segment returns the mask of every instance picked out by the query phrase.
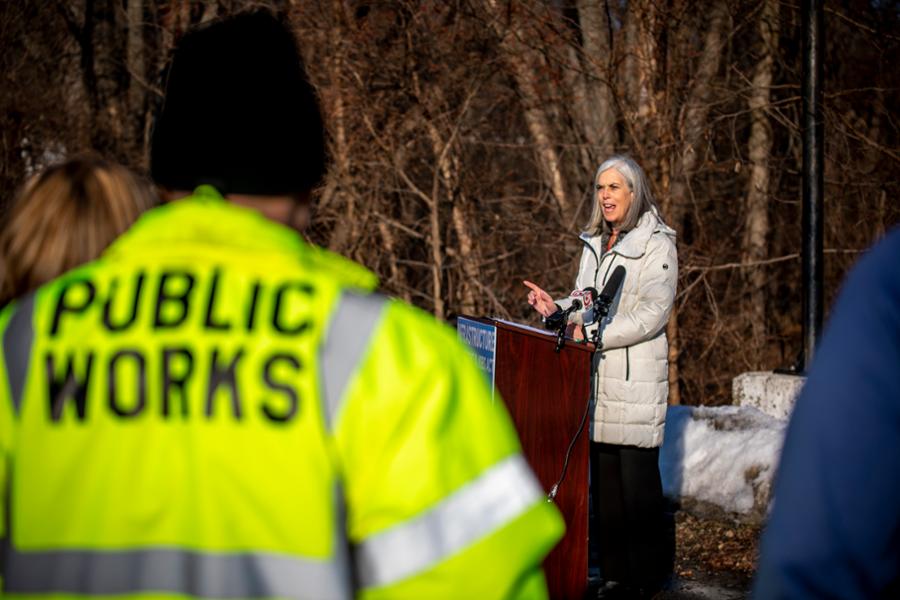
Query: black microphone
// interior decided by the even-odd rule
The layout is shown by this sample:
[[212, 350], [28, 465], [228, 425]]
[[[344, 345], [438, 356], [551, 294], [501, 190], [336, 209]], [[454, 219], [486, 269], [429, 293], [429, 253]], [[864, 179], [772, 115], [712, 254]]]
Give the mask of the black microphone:
[[573, 312], [581, 309], [583, 305], [581, 301], [577, 299], [573, 299], [571, 304], [566, 310], [559, 310], [545, 318], [545, 325], [547, 329], [552, 330], [560, 329], [566, 325], [568, 321], [568, 316]]
[[[608, 315], [609, 309], [616, 294], [622, 285], [626, 272], [625, 267], [619, 264], [613, 271], [602, 291], [594, 304], [594, 319], [599, 322]], [[594, 332], [592, 340], [598, 350], [602, 347], [600, 341], [601, 327], [598, 327]]]
[[583, 309], [583, 304], [581, 300], [577, 299], [573, 299], [571, 305], [562, 313], [567, 316], [573, 312], [579, 310]]
[[627, 271], [623, 265], [618, 265], [613, 271], [602, 291], [598, 297], [598, 301], [603, 303], [607, 308], [611, 303], [622, 284]]

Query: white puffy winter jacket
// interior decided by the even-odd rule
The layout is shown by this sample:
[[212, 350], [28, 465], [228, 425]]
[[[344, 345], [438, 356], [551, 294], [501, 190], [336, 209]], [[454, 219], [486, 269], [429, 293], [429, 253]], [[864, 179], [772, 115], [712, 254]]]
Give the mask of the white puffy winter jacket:
[[584, 248], [576, 281], [576, 290], [591, 287], [601, 290], [615, 267], [622, 264], [626, 270], [624, 281], [613, 301], [607, 318], [600, 324], [602, 348], [595, 355], [593, 440], [597, 442], [650, 448], [661, 446], [663, 439], [668, 391], [668, 347], [665, 330], [675, 297], [678, 266], [674, 231], [660, 220], [655, 211], [644, 213], [636, 227], [620, 238], [609, 252], [604, 253], [600, 236], [583, 237], [600, 258], [599, 266], [593, 253]]

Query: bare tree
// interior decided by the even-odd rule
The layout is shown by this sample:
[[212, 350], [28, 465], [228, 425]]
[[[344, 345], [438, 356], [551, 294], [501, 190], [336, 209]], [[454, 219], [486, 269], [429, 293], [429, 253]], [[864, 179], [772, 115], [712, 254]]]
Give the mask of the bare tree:
[[541, 82], [538, 77], [540, 73], [546, 72], [546, 64], [541, 54], [525, 42], [530, 33], [523, 23], [523, 11], [510, 4], [504, 6], [497, 0], [485, 0], [492, 13], [490, 23], [499, 38], [503, 58], [514, 78], [521, 99], [524, 117], [535, 146], [538, 162], [548, 187], [557, 203], [563, 221], [569, 220], [575, 210], [564, 179], [562, 164], [555, 142], [553, 119], [541, 93]]
[[[728, 17], [726, 2], [717, 1], [711, 7], [701, 53], [697, 62], [695, 74], [691, 82], [688, 97], [680, 112], [678, 140], [673, 161], [674, 165], [669, 193], [663, 195], [662, 208], [668, 219], [680, 230], [687, 203], [693, 196], [689, 192], [693, 176], [701, 157], [704, 136], [708, 127], [707, 118], [713, 99], [714, 79], [719, 71], [724, 41], [723, 37]], [[681, 346], [679, 322], [679, 312], [674, 309], [667, 326], [667, 335], [669, 343], [669, 364], [670, 404], [681, 404], [679, 363]]]
[[[632, 154], [645, 168], [668, 221], [678, 232], [680, 275], [676, 309], [669, 326], [671, 400], [695, 404], [728, 402], [735, 373], [788, 364], [799, 347], [800, 99], [799, 8], [787, 2], [653, 0], [556, 2], [496, 0], [357, 2], [299, 2], [284, 0], [72, 0], [46, 3], [8, 2], [0, 6], [0, 182], [5, 200], [28, 174], [67, 154], [92, 150], [145, 170], [152, 111], [161, 99], [164, 69], [179, 38], [194, 24], [261, 6], [286, 14], [296, 30], [311, 82], [318, 90], [328, 130], [330, 168], [318, 196], [309, 239], [365, 264], [381, 277], [383, 290], [445, 317], [461, 313], [496, 315], [536, 323], [519, 281], [539, 277], [554, 295], [568, 293], [582, 248], [570, 233], [594, 200], [586, 191], [597, 162], [613, 151]], [[900, 217], [900, 132], [895, 114], [900, 103], [900, 19], [893, 4], [850, 0], [826, 7], [826, 300], [861, 251]]]
[[606, 8], [606, 3], [595, 0], [579, 0], [577, 6], [583, 49], [580, 56], [583, 72], [576, 84], [575, 106], [578, 113], [585, 137], [592, 149], [591, 157], [595, 163], [612, 154], [617, 142], [615, 105], [611, 85], [613, 74], [611, 26]]
[[[768, 206], [770, 173], [769, 160], [773, 142], [770, 123], [767, 113], [771, 98], [770, 90], [773, 79], [774, 58], [778, 48], [778, 0], [764, 0], [757, 23], [760, 42], [759, 57], [754, 71], [748, 103], [751, 113], [751, 129], [748, 147], [750, 170], [747, 187], [744, 233], [742, 247], [743, 260], [748, 263], [760, 263], [767, 258], [767, 241], [769, 226]], [[766, 337], [766, 269], [761, 265], [748, 269], [745, 273], [749, 290], [749, 301], [748, 312], [751, 323], [751, 334], [750, 347], [759, 360]]]

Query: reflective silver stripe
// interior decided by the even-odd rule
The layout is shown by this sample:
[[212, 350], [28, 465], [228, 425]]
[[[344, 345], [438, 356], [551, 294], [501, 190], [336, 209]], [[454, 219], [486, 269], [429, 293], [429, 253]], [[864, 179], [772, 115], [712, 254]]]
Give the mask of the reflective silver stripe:
[[339, 299], [337, 308], [334, 312], [320, 354], [321, 381], [326, 423], [330, 428], [337, 413], [347, 385], [357, 368], [370, 341], [371, 336], [382, 315], [387, 299], [379, 295], [363, 295], [347, 292]]
[[204, 553], [180, 549], [154, 548], [148, 549], [119, 551], [67, 550], [32, 552], [11, 551], [7, 565], [6, 591], [23, 593], [105, 595], [143, 593], [172, 593], [204, 598], [262, 598], [279, 597], [299, 600], [342, 599], [350, 598], [350, 592], [341, 568], [330, 562], [320, 562], [281, 555], [258, 553]]
[[519, 516], [544, 497], [542, 489], [521, 454], [517, 454], [499, 463], [419, 517], [368, 538], [357, 547], [358, 575], [362, 587], [381, 586], [396, 582], [422, 571], [448, 558]]
[[346, 496], [343, 490], [343, 485], [339, 482], [334, 489], [334, 564], [335, 572], [339, 575], [343, 590], [342, 597], [351, 598], [355, 597], [355, 589], [354, 572], [352, 566], [351, 550], [348, 539], [347, 528], [347, 517]]
[[17, 414], [20, 410], [29, 363], [34, 333], [33, 328], [34, 292], [21, 299], [8, 323], [3, 336], [3, 349], [5, 363], [14, 409]]

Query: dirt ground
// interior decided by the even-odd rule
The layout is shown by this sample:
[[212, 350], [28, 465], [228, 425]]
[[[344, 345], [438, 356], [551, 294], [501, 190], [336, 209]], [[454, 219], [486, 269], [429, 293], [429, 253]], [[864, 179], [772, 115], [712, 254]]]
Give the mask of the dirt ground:
[[[742, 600], [749, 597], [757, 559], [760, 527], [712, 519], [700, 519], [672, 505], [667, 512], [669, 519], [669, 541], [674, 534], [675, 551], [672, 578], [665, 590], [655, 596], [653, 600]], [[592, 573], [594, 577], [586, 592], [586, 599], [595, 598], [600, 580], [595, 566]], [[592, 547], [592, 560], [597, 560], [597, 547]]]
[[675, 516], [676, 549], [673, 581], [667, 590], [657, 596], [657, 600], [736, 600], [748, 597], [756, 565], [760, 527], [710, 520], [702, 520], [680, 511]]

